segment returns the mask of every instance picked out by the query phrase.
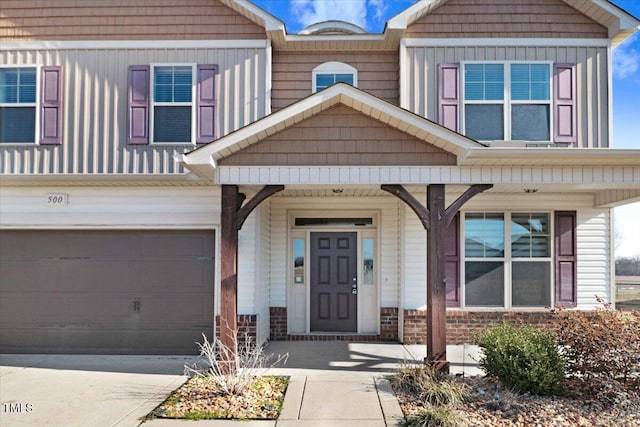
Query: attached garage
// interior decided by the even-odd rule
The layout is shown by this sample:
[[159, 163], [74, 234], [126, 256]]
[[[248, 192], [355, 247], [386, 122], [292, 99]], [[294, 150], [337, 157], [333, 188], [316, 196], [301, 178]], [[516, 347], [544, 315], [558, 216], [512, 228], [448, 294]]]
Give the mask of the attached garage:
[[214, 231], [208, 230], [1, 230], [0, 235], [0, 353], [83, 353], [108, 354], [197, 354], [196, 341], [201, 341], [201, 333], [212, 338], [214, 318]]

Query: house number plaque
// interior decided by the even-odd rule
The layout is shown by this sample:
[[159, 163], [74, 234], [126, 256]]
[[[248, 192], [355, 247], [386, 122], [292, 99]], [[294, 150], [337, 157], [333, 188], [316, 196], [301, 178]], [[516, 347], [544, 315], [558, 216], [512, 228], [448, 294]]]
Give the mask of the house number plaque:
[[68, 205], [68, 194], [64, 193], [48, 193], [45, 197], [45, 202], [48, 207], [64, 207]]

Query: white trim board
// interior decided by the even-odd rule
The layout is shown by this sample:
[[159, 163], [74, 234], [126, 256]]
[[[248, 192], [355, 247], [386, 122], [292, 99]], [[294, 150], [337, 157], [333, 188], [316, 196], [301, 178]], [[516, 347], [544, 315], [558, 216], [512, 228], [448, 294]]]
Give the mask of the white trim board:
[[369, 167], [349, 166], [275, 166], [271, 167], [241, 166], [219, 166], [215, 173], [215, 183], [220, 184], [259, 185], [267, 184], [304, 185], [335, 185], [423, 184], [428, 183], [461, 184], [467, 185], [481, 183], [504, 184], [548, 184], [595, 185], [593, 189], [623, 188], [622, 184], [629, 188], [640, 188], [640, 167], [592, 166], [576, 166], [572, 167], [560, 166], [439, 166], [373, 166]]
[[95, 50], [118, 49], [149, 49], [168, 48], [172, 49], [179, 48], [204, 48], [227, 49], [250, 48], [267, 48], [271, 46], [270, 40], [263, 40], [100, 40], [62, 41], [38, 41], [16, 42], [3, 42], [0, 46], [0, 51], [25, 50], [47, 50], [70, 49]]
[[566, 47], [611, 47], [611, 42], [609, 39], [597, 38], [567, 38], [565, 39], [551, 38], [546, 39], [536, 38], [438, 38], [405, 38], [403, 41], [407, 47], [456, 47], [461, 46], [465, 47], [474, 46], [499, 47], [504, 46], [508, 47], [512, 46], [543, 47], [553, 47], [557, 46]]

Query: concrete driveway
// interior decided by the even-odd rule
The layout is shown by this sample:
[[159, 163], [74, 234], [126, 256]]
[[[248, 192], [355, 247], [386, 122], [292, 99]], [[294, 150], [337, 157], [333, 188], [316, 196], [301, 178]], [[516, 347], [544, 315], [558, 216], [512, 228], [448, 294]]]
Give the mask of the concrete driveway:
[[194, 363], [197, 357], [183, 356], [107, 356], [63, 355], [0, 355], [0, 426], [136, 426], [140, 424], [140, 419], [165, 399], [168, 394], [187, 379], [182, 375], [184, 363]]

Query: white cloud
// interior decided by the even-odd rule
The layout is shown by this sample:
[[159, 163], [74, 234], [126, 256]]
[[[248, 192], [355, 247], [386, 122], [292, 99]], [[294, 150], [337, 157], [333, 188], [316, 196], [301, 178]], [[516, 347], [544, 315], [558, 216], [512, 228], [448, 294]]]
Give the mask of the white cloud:
[[[296, 20], [301, 24], [303, 28], [312, 24], [329, 20], [339, 20], [355, 24], [363, 28], [367, 29], [367, 9], [366, 0], [291, 0], [291, 11]], [[378, 0], [373, 0], [373, 2], [378, 2]]]
[[635, 75], [640, 69], [640, 51], [633, 46], [639, 44], [640, 40], [637, 34], [618, 46], [613, 52], [613, 73], [615, 78], [620, 79], [626, 79]]
[[386, 21], [387, 5], [385, 0], [368, 0], [369, 11], [373, 13], [371, 19], [375, 20], [376, 24], [380, 24]]

